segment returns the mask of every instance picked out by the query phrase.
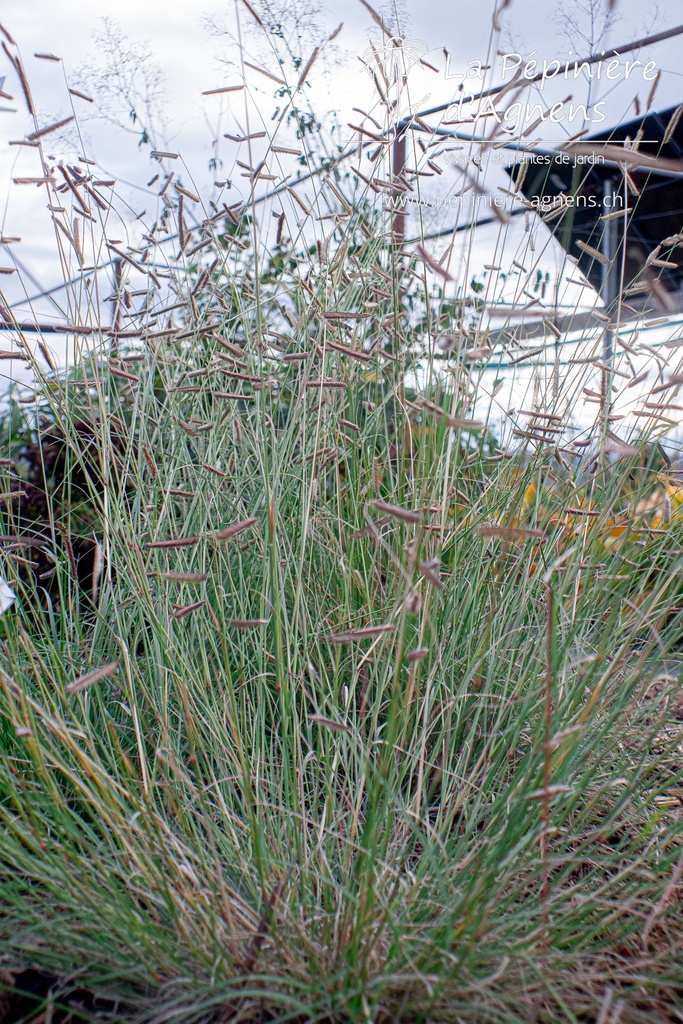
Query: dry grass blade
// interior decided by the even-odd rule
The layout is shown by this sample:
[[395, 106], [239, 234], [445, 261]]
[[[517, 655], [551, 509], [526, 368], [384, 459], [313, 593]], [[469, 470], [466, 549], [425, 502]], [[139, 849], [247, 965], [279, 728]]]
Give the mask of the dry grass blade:
[[648, 939], [657, 919], [665, 909], [667, 904], [675, 893], [683, 874], [683, 851], [676, 864], [671, 878], [664, 892], [650, 914], [646, 922], [642, 935], [642, 941], [643, 949], [647, 947]]
[[267, 935], [271, 917], [274, 913], [276, 907], [284, 888], [286, 876], [283, 876], [278, 882], [268, 901], [266, 909], [262, 916], [250, 945], [249, 951], [245, 960], [241, 967], [244, 973], [248, 974], [253, 970], [260, 950]]
[[100, 680], [111, 677], [118, 670], [118, 661], [115, 661], [85, 674], [80, 676], [65, 686], [65, 692], [70, 694], [82, 691]]
[[555, 784], [539, 789], [528, 794], [526, 798], [528, 800], [544, 800], [548, 797], [571, 792], [571, 788], [562, 784]]

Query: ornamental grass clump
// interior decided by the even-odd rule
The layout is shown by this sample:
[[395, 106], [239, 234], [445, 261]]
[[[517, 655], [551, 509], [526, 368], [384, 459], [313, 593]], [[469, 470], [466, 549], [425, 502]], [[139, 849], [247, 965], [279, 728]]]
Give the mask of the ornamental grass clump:
[[[328, 44], [323, 41], [281, 85], [302, 147], [273, 132], [261, 154], [241, 162], [246, 182], [239, 203], [220, 190], [207, 202], [159, 140], [148, 141], [156, 169], [141, 237], [111, 240], [117, 188], [88, 160], [57, 162], [45, 151], [50, 131], [36, 120], [31, 142], [73, 301], [62, 329], [76, 352], [74, 366], [60, 371], [46, 331], [31, 332], [3, 299], [7, 343], [32, 372], [31, 387], [5, 415], [9, 448], [2, 465], [2, 570], [18, 599], [0, 621], [0, 976], [7, 990], [42, 978], [25, 1014], [157, 1024], [236, 1021], [409, 1022], [674, 1020], [683, 971], [678, 889], [683, 862], [680, 668], [683, 541], [678, 470], [657, 417], [621, 435], [612, 410], [614, 375], [590, 363], [566, 385], [540, 367], [508, 429], [494, 417], [502, 339], [488, 334], [477, 290], [452, 298], [440, 262], [408, 243], [386, 196], [418, 179], [392, 178], [385, 139], [394, 126], [389, 102], [378, 128], [355, 134], [367, 173], [356, 174], [321, 147], [305, 107], [304, 82]], [[80, 284], [98, 258], [116, 268], [115, 315]], [[279, 160], [302, 149], [316, 176], [283, 192]], [[575, 424], [576, 395], [608, 373], [591, 426]], [[90, 539], [96, 554], [89, 575], [80, 574], [75, 539]], [[31, 112], [30, 83], [8, 33], [5, 42]], [[59, 444], [59, 480], [43, 456]], [[44, 504], [27, 506], [28, 477]]]

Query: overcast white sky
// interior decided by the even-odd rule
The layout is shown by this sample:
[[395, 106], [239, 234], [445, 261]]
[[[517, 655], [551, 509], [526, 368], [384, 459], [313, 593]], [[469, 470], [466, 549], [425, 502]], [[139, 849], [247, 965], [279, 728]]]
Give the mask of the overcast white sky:
[[[208, 171], [212, 140], [244, 123], [244, 100], [241, 94], [202, 98], [201, 91], [239, 80], [239, 48], [227, 38], [210, 34], [206, 23], [224, 21], [235, 33], [235, 9], [239, 8], [245, 54], [251, 63], [279, 70], [256, 33], [246, 8], [239, 2], [156, 0], [103, 0], [88, 5], [73, 0], [3, 0], [2, 22], [19, 46], [33, 90], [41, 122], [47, 124], [71, 112], [63, 76], [73, 84], [84, 64], [104, 68], [108, 59], [96, 37], [104, 17], [111, 18], [124, 36], [124, 48], [147, 43], [152, 61], [162, 73], [160, 93], [165, 102], [166, 130], [156, 141], [181, 153], [198, 189], [206, 196], [216, 175]], [[344, 30], [318, 61], [312, 79], [311, 101], [319, 116], [333, 109], [348, 138], [347, 121], [359, 122], [354, 105], [370, 111], [374, 102], [373, 88], [358, 59], [371, 40], [381, 35], [359, 0], [321, 4], [314, 0], [274, 0], [267, 8], [281, 17], [294, 53], [305, 59], [341, 20]], [[444, 46], [451, 54], [451, 74], [464, 70], [468, 61], [491, 59], [492, 1], [443, 3], [432, 0], [397, 0], [397, 7], [378, 5], [384, 19], [408, 38], [422, 40], [429, 49], [428, 59], [441, 73], [418, 70], [411, 77], [411, 100], [431, 106], [451, 99], [457, 82], [446, 80]], [[590, 34], [589, 19], [578, 12], [572, 0], [511, 0], [502, 17], [502, 33], [495, 43], [503, 51], [516, 50], [537, 59], [567, 56], [569, 48], [584, 56], [588, 47], [579, 36]], [[5, 204], [4, 235], [25, 234], [17, 230], [30, 198], [9, 187], [11, 175], [36, 173], [34, 152], [6, 146], [33, 129], [13, 73], [4, 54], [0, 54], [0, 75], [7, 73], [5, 90], [14, 95], [17, 114], [0, 113], [0, 203]], [[138, 135], [127, 134], [92, 118], [94, 108], [76, 98], [75, 105], [89, 152], [116, 179], [144, 185], [153, 167], [147, 147], [137, 148]], [[628, 0], [616, 0], [616, 21], [599, 46], [605, 49], [683, 22], [683, 0]], [[662, 73], [654, 106], [676, 105], [683, 95], [683, 36], [633, 56], [655, 61]], [[643, 106], [651, 85], [635, 75], [628, 81], [596, 83], [593, 99], [605, 98], [606, 125], [633, 116], [633, 97], [638, 92]], [[276, 85], [250, 69], [246, 75], [265, 124], [276, 104]], [[585, 100], [585, 83], [559, 83], [547, 90], [544, 99], [562, 99], [571, 91], [578, 102]], [[222, 176], [231, 175], [237, 150], [232, 144], [221, 139]], [[72, 136], [73, 153], [68, 153], [68, 135], [54, 138], [55, 156], [75, 157], [80, 143]], [[573, 43], [562, 30], [566, 12], [578, 16], [579, 28], [569, 30]], [[48, 51], [62, 58], [63, 66], [35, 59], [34, 53]], [[23, 257], [29, 263], [31, 246], [39, 243], [27, 239]], [[267, 9], [262, 0], [253, 0], [256, 11]], [[572, 129], [558, 128], [556, 137], [572, 134]], [[235, 61], [233, 69], [223, 59]]]
[[[234, 177], [233, 201], [239, 198], [238, 149], [221, 136], [244, 128], [244, 93], [204, 97], [201, 92], [240, 80], [240, 49], [229, 37], [216, 35], [215, 26], [225, 24], [235, 36], [238, 9], [244, 56], [253, 65], [278, 72], [243, 3], [212, 0], [104, 0], [86, 5], [76, 0], [3, 0], [1, 22], [18, 44], [32, 88], [40, 123], [46, 125], [72, 112], [64, 78], [76, 86], [84, 65], [103, 70], [110, 58], [96, 38], [106, 16], [123, 35], [119, 56], [142, 45], [148, 46], [150, 66], [159, 70], [159, 93], [166, 120], [155, 144], [181, 153], [183, 177], [208, 201], [216, 178]], [[516, 51], [535, 59], [587, 55], [591, 48], [581, 36], [590, 36], [589, 18], [570, 0], [511, 0], [502, 16], [502, 34], [492, 37], [492, 0], [458, 0], [450, 5], [430, 0], [397, 0], [397, 5], [377, 5], [385, 21], [406, 38], [423, 41], [437, 73], [419, 69], [411, 76], [411, 99], [429, 107], [452, 99], [456, 82], [445, 77], [445, 47], [451, 54], [450, 74], [464, 71], [468, 62], [493, 60], [495, 81], [500, 81], [496, 51]], [[334, 110], [343, 143], [352, 135], [347, 122], [359, 123], [354, 107], [373, 110], [375, 90], [359, 59], [371, 39], [380, 40], [381, 32], [359, 0], [321, 4], [314, 0], [250, 0], [266, 20], [281, 20], [292, 54], [305, 60], [341, 21], [345, 27], [316, 63], [309, 93], [313, 107], [328, 127], [334, 119], [324, 114]], [[62, 271], [51, 256], [53, 231], [45, 205], [45, 190], [11, 186], [12, 177], [39, 173], [35, 150], [7, 145], [33, 130], [16, 78], [4, 54], [0, 53], [0, 77], [6, 73], [5, 91], [11, 93], [16, 113], [0, 113], [0, 221], [4, 236], [20, 235], [23, 241], [12, 250], [37, 284], [26, 275], [3, 279], [0, 284], [11, 301], [59, 282]], [[127, 233], [135, 215], [150, 209], [146, 183], [159, 168], [149, 158], [149, 147], [139, 147], [139, 126], [130, 124], [126, 110], [120, 110], [121, 130], [94, 117], [96, 106], [74, 98], [82, 140], [70, 129], [51, 137], [48, 149], [58, 159], [75, 160], [84, 147], [98, 163], [98, 173], [118, 178], [120, 193], [129, 206]], [[615, 0], [615, 22], [598, 46], [605, 50], [683, 22], [683, 0]], [[683, 36], [633, 54], [644, 62], [654, 60], [661, 74], [654, 106], [661, 109], [683, 100]], [[636, 74], [629, 80], [595, 83], [592, 100], [605, 99], [606, 126], [633, 116], [636, 93], [643, 108], [652, 84]], [[249, 69], [251, 131], [268, 123], [277, 103], [275, 83]], [[585, 102], [585, 82], [550, 85], [543, 100], [563, 99], [571, 91], [576, 101]], [[213, 138], [221, 138], [221, 170], [209, 170]], [[560, 126], [546, 132], [547, 139], [560, 139], [576, 130]], [[58, 55], [62, 65], [34, 58], [41, 51]], [[293, 66], [282, 69], [291, 82], [297, 78]], [[574, 27], [565, 25], [572, 12], [578, 20]]]

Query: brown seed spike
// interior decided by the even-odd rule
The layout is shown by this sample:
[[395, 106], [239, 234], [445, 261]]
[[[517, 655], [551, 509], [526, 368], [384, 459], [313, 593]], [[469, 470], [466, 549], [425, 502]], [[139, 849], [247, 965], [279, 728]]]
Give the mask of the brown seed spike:
[[659, 69], [655, 77], [647, 99], [646, 106], [646, 110], [649, 111], [652, 105], [661, 77], [661, 69]]
[[608, 257], [592, 246], [579, 239], [576, 243], [577, 247], [579, 248], [598, 262], [603, 265], [609, 265], [610, 261]]
[[118, 661], [103, 666], [90, 672], [80, 676], [65, 686], [65, 692], [69, 694], [79, 692], [100, 680], [111, 676], [118, 670]]
[[683, 104], [678, 106], [671, 117], [663, 138], [663, 144], [670, 142], [683, 115]]
[[166, 571], [161, 573], [162, 577], [170, 581], [192, 583], [198, 583], [205, 582], [209, 577], [207, 573], [172, 571]]
[[15, 41], [10, 34], [2, 24], [0, 24], [0, 31], [6, 38], [10, 45], [16, 45]]
[[394, 624], [383, 624], [383, 625], [358, 628], [335, 634], [329, 634], [328, 638], [332, 643], [345, 644], [394, 632], [396, 628]]
[[388, 524], [392, 518], [391, 516], [384, 516], [373, 523], [352, 533], [351, 538], [352, 540], [359, 539], [376, 534], [378, 529]]
[[194, 545], [200, 542], [201, 538], [198, 536], [193, 537], [179, 538], [162, 541], [148, 542], [144, 545], [148, 549], [171, 549], [182, 548]]
[[344, 733], [348, 735], [353, 735], [352, 731], [348, 726], [322, 716], [313, 715], [309, 717], [309, 721], [329, 729], [335, 732]]
[[301, 73], [297, 86], [297, 89], [301, 89], [307, 78], [312, 68], [320, 53], [319, 47], [316, 47]]
[[215, 540], [229, 540], [238, 536], [253, 526], [257, 521], [256, 517], [252, 517], [248, 519], [231, 525], [210, 535]]
[[157, 475], [157, 468], [146, 446], [142, 446], [143, 455], [149, 466], [153, 478], [156, 479]]
[[431, 256], [421, 244], [419, 244], [415, 247], [418, 253], [431, 270], [446, 281], [452, 281], [453, 279], [452, 275]]
[[246, 0], [242, 0], [245, 6], [259, 26], [262, 28], [264, 28], [263, 22], [250, 3]]
[[244, 88], [244, 85], [235, 85], [233, 86], [227, 86], [203, 91], [202, 95], [208, 96], [231, 92], [240, 91]]
[[431, 560], [419, 563], [419, 569], [421, 573], [428, 582], [437, 589], [443, 589], [443, 584], [437, 574], [438, 567], [439, 563], [438, 559]]
[[285, 81], [269, 72], [270, 71], [252, 64], [245, 60], [243, 65], [257, 72], [258, 72], [276, 83], [282, 87], [286, 86]]
[[371, 505], [381, 511], [393, 517], [407, 522], [416, 524], [421, 522], [422, 518], [420, 514], [416, 512], [402, 508], [380, 500], [375, 500], [370, 502]]
[[227, 477], [228, 473], [213, 465], [209, 463], [205, 462], [201, 464], [203, 468], [221, 477]]
[[3, 41], [2, 46], [15, 69], [20, 81], [29, 113], [35, 117], [35, 110], [31, 94], [21, 61], [17, 58], [12, 57]]
[[389, 40], [393, 37], [393, 33], [388, 28], [379, 14], [366, 0], [359, 0], [362, 5], [368, 12], [374, 21]]
[[429, 649], [425, 647], [421, 647], [413, 650], [406, 655], [408, 662], [413, 663], [423, 659], [428, 655]]
[[90, 103], [95, 102], [92, 98], [88, 96], [84, 93], [74, 88], [70, 88], [69, 91], [70, 94], [83, 100]]
[[202, 600], [180, 608], [173, 612], [173, 618], [180, 619], [193, 611], [198, 609], [206, 604], [206, 600]]

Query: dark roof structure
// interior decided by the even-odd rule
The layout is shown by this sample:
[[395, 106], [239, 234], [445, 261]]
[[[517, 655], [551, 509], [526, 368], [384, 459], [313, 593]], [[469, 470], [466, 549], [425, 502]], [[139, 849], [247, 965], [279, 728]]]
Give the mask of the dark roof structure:
[[[677, 107], [633, 119], [603, 132], [583, 137], [578, 148], [584, 151], [584, 157], [572, 157], [560, 151], [536, 155], [528, 162], [520, 190], [526, 199], [535, 203], [562, 195], [574, 197], [563, 216], [548, 220], [547, 226], [569, 254], [578, 259], [579, 268], [608, 304], [617, 297], [618, 285], [607, 286], [605, 266], [576, 244], [580, 241], [616, 259], [609, 276], [621, 278], [621, 265], [624, 254], [624, 296], [629, 303], [668, 312], [683, 309], [683, 254], [678, 266], [658, 267], [647, 263], [648, 258], [662, 242], [683, 232], [683, 116], [665, 143], [668, 128]], [[614, 149], [627, 149], [636, 145], [639, 153], [669, 161], [680, 161], [681, 170], [672, 172], [669, 168], [628, 166], [629, 183], [623, 165], [614, 158]], [[675, 242], [664, 246], [656, 257], [676, 264], [680, 253]], [[626, 217], [603, 219], [605, 215], [625, 207], [630, 211]], [[600, 149], [610, 146], [611, 158], [600, 162]], [[585, 156], [588, 148], [599, 154], [595, 163]], [[520, 173], [517, 165], [506, 168], [514, 179]]]

